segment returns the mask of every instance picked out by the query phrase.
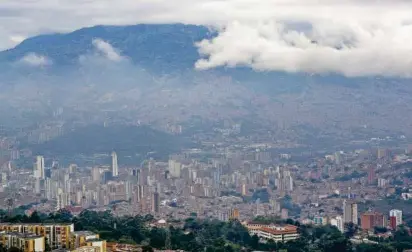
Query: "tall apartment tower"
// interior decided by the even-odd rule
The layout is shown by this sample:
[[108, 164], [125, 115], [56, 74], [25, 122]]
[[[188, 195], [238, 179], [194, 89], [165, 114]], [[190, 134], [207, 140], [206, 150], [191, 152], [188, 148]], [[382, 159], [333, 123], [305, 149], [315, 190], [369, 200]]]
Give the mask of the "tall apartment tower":
[[160, 209], [160, 197], [158, 192], [156, 192], [158, 191], [154, 192], [152, 196], [151, 209], [153, 213], [158, 213]]
[[343, 221], [342, 216], [337, 216], [336, 219], [336, 225], [339, 231], [341, 231], [343, 234], [344, 230], [344, 225]]
[[36, 162], [34, 172], [34, 177], [44, 179], [45, 177], [45, 172], [44, 157], [42, 156], [37, 156], [36, 158]]
[[357, 203], [350, 201], [344, 200], [343, 203], [343, 215], [344, 223], [352, 223], [357, 225], [358, 223], [358, 210]]
[[118, 160], [116, 152], [113, 151], [111, 157], [112, 155], [112, 176], [114, 177], [118, 177]]
[[401, 210], [393, 209], [389, 211], [390, 219], [393, 220], [395, 221], [392, 221], [391, 226], [394, 226], [395, 228], [400, 225], [401, 225], [403, 221], [402, 218], [402, 212]]

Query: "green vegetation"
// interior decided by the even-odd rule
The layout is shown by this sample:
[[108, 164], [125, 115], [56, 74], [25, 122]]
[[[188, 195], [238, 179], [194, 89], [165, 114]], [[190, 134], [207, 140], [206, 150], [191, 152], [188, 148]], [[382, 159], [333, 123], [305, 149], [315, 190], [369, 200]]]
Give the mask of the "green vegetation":
[[100, 212], [86, 211], [74, 218], [68, 211], [60, 211], [56, 213], [47, 215], [35, 212], [30, 216], [17, 215], [10, 217], [2, 216], [1, 222], [30, 223], [36, 222], [45, 223], [74, 223], [76, 230], [89, 230], [99, 234], [102, 239], [118, 242], [140, 244], [144, 251], [153, 251], [153, 249], [181, 249], [187, 251], [227, 252], [234, 251], [252, 251], [256, 250], [265, 251], [310, 252], [366, 252], [379, 251], [384, 252], [401, 251], [412, 248], [412, 238], [406, 229], [402, 227], [389, 239], [381, 240], [379, 244], [352, 244], [350, 239], [357, 227], [348, 227], [349, 231], [343, 234], [334, 227], [330, 226], [305, 226], [291, 220], [282, 221], [274, 217], [259, 217], [254, 220], [263, 223], [293, 224], [298, 226], [300, 236], [297, 240], [284, 243], [277, 243], [271, 240], [262, 243], [257, 236], [250, 236], [247, 229], [238, 221], [223, 222], [216, 220], [199, 220], [194, 216], [180, 222], [173, 222], [173, 226], [163, 227], [152, 227], [148, 224], [155, 222], [152, 215], [141, 216], [134, 216], [114, 217], [110, 211]]
[[146, 126], [129, 126], [115, 125], [108, 127], [94, 125], [77, 129], [45, 143], [33, 146], [33, 154], [41, 153], [47, 156], [73, 156], [81, 154], [86, 155], [103, 154], [110, 154], [114, 149], [119, 156], [136, 156], [137, 154], [145, 156], [148, 152], [153, 152], [152, 156], [159, 159], [167, 157], [170, 154], [178, 151], [184, 147], [193, 147], [194, 145], [189, 141], [183, 138], [158, 131]]
[[265, 203], [269, 202], [269, 194], [266, 188], [262, 188], [262, 189], [255, 190], [253, 194], [252, 199], [254, 202], [259, 199], [261, 203]]

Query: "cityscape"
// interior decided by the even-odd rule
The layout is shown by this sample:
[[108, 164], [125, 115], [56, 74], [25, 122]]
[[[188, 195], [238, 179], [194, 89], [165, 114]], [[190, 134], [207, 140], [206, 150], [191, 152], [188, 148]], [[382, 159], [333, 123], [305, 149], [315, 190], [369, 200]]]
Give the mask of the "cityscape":
[[[238, 220], [252, 235], [256, 235], [262, 240], [280, 242], [294, 240], [299, 237], [298, 226], [291, 224], [296, 221], [303, 225], [334, 226], [342, 233], [346, 232], [349, 224], [359, 228], [352, 241], [374, 243], [376, 237], [382, 238], [389, 237], [400, 227], [409, 226], [412, 221], [409, 202], [412, 193], [406, 185], [410, 184], [412, 147], [408, 146], [404, 149], [360, 149], [353, 151], [340, 151], [321, 156], [304, 157], [289, 153], [276, 154], [269, 143], [221, 147], [217, 141], [212, 149], [208, 138], [207, 149], [190, 149], [171, 155], [165, 160], [146, 159], [137, 166], [122, 163], [122, 158], [114, 151], [106, 154], [108, 163], [94, 166], [81, 166], [74, 163], [64, 166], [45, 156], [34, 156], [31, 169], [17, 169], [12, 161], [5, 162], [2, 167], [2, 194], [5, 198], [3, 208], [12, 212], [15, 207], [26, 206], [23, 213], [29, 216], [34, 213], [50, 214], [65, 210], [76, 216], [87, 210], [101, 212], [110, 211], [115, 217], [142, 215], [153, 215], [154, 225], [166, 226], [176, 221], [195, 217], [201, 219], [214, 219], [224, 222]], [[32, 240], [36, 247], [38, 237], [45, 233], [34, 227], [25, 227], [20, 224], [5, 224], [0, 230], [14, 231], [7, 236], [16, 235], [16, 243], [19, 239]], [[97, 251], [93, 243], [84, 238], [81, 246], [64, 241], [55, 248], [71, 248], [80, 251]], [[67, 239], [78, 234], [71, 225], [64, 227]], [[98, 241], [100, 249], [106, 248], [96, 234], [91, 233], [89, 239]], [[13, 148], [10, 152], [9, 159], [18, 159], [21, 153]], [[33, 236], [27, 236], [30, 230], [35, 230]], [[205, 154], [211, 158], [204, 159]]]

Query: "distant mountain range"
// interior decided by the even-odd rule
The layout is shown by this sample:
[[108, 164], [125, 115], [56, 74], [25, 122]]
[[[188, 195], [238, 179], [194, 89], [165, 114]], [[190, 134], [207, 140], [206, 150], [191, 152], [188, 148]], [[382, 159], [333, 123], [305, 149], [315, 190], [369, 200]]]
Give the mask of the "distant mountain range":
[[[65, 107], [64, 120], [99, 123], [109, 119], [122, 118], [126, 121], [140, 120], [145, 123], [162, 125], [184, 123], [195, 116], [212, 120], [232, 119], [236, 121], [248, 120], [277, 130], [277, 137], [305, 137], [316, 141], [317, 137], [327, 135], [344, 139], [349, 137], [360, 138], [369, 133], [379, 135], [403, 132], [412, 132], [412, 119], [406, 116], [412, 112], [412, 88], [407, 79], [347, 78], [332, 74], [325, 75], [291, 74], [280, 72], [257, 72], [245, 67], [212, 69], [207, 71], [194, 71], [194, 64], [201, 57], [195, 43], [217, 35], [204, 26], [176, 24], [151, 25], [142, 24], [130, 26], [99, 26], [81, 29], [71, 33], [42, 35], [27, 39], [14, 48], [0, 52], [0, 85], [4, 84], [0, 98], [3, 104], [0, 108], [4, 121], [12, 125], [19, 121], [52, 120], [55, 107]], [[83, 56], [92, 55], [96, 52], [95, 38], [109, 44], [123, 56], [128, 59], [126, 64], [110, 64], [102, 63], [79, 66], [79, 59]], [[54, 63], [42, 68], [21, 67], [17, 63], [30, 54], [47, 57]], [[18, 117], [15, 110], [21, 110]]]
[[214, 35], [205, 27], [200, 26], [176, 24], [154, 25], [143, 25], [123, 26], [98, 26], [82, 29], [66, 34], [56, 34], [42, 35], [30, 38], [24, 41], [14, 48], [0, 53], [0, 61], [16, 61], [30, 53], [34, 53], [48, 57], [58, 66], [62, 66], [76, 63], [79, 57], [88, 53], [93, 49], [92, 41], [95, 39], [100, 39], [110, 44], [124, 55], [130, 59], [136, 64], [151, 70], [165, 72], [188, 69], [191, 69], [199, 56], [197, 49], [194, 43], [203, 39], [209, 38]]
[[[173, 74], [192, 71], [197, 60], [201, 57], [195, 44], [205, 39], [213, 38], [216, 34], [203, 26], [176, 24], [141, 24], [129, 26], [97, 26], [78, 30], [71, 33], [41, 35], [27, 39], [14, 48], [0, 52], [0, 63], [15, 62], [32, 53], [47, 57], [53, 61], [52, 69], [71, 66], [77, 64], [80, 56], [90, 54], [94, 49], [92, 43], [94, 39], [100, 39], [108, 43], [129, 59], [136, 65], [154, 74]], [[277, 93], [287, 91], [301, 90], [301, 84], [306, 82], [307, 74], [290, 74], [279, 72], [257, 72], [245, 67], [236, 68], [222, 68], [205, 71], [203, 73], [230, 76], [242, 84], [251, 84], [259, 91]], [[315, 76], [318, 82], [352, 85], [357, 81], [354, 78], [349, 83], [346, 78], [336, 75], [329, 75], [325, 76]], [[270, 84], [269, 88], [266, 84]]]

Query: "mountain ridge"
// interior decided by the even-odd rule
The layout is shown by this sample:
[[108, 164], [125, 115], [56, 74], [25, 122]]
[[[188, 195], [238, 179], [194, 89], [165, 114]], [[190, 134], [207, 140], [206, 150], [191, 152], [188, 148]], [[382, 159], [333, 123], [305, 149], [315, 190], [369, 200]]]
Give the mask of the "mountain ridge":
[[[375, 127], [380, 134], [387, 134], [388, 129], [394, 132], [407, 132], [412, 122], [402, 115], [410, 113], [410, 96], [412, 89], [405, 79], [348, 78], [334, 74], [316, 75], [301, 73], [269, 72], [258, 72], [245, 66], [220, 68], [204, 71], [195, 71], [194, 64], [201, 56], [194, 42], [214, 37], [215, 33], [203, 26], [176, 24], [159, 25], [103, 26], [85, 28], [66, 34], [55, 34], [43, 35], [28, 39], [12, 49], [0, 53], [0, 65], [9, 66], [0, 69], [0, 85], [4, 87], [0, 97], [5, 104], [9, 103], [10, 107], [20, 110], [22, 117], [42, 110], [46, 116], [57, 107], [65, 108], [64, 119], [101, 123], [109, 117], [104, 109], [116, 109], [116, 120], [120, 115], [132, 121], [139, 120], [160, 126], [184, 123], [196, 116], [215, 121], [225, 119], [239, 121], [252, 118], [260, 124], [276, 129], [280, 135], [295, 135], [295, 132], [285, 132], [292, 128], [311, 132], [310, 128], [321, 129], [322, 135], [338, 135], [343, 139], [357, 131], [368, 132]], [[102, 57], [93, 43], [94, 38], [108, 43], [128, 60], [119, 62], [114, 62]], [[13, 64], [29, 53], [36, 53], [51, 58], [53, 64], [43, 67], [35, 67]], [[8, 118], [15, 119], [15, 113], [9, 112]], [[31, 116], [28, 120], [38, 119], [38, 116]], [[85, 63], [79, 60], [84, 55]]]
[[76, 63], [81, 55], [88, 54], [93, 48], [92, 39], [100, 39], [108, 43], [130, 59], [136, 64], [157, 72], [170, 72], [174, 70], [192, 68], [195, 62], [200, 56], [194, 43], [211, 37], [211, 34], [207, 28], [203, 26], [176, 24], [165, 24], [159, 25], [139, 24], [130, 26], [102, 26], [102, 25], [79, 29], [70, 33], [56, 33], [36, 36], [25, 40], [14, 48], [0, 52], [0, 61], [16, 61], [22, 58], [29, 53], [33, 53], [48, 57], [58, 66], [63, 66]]

